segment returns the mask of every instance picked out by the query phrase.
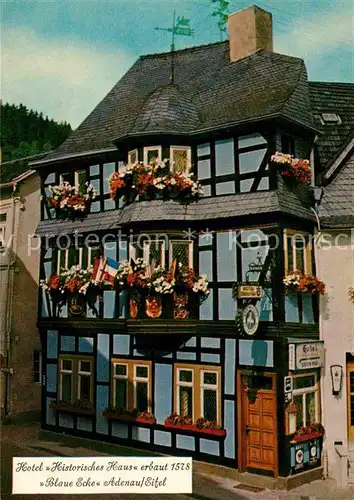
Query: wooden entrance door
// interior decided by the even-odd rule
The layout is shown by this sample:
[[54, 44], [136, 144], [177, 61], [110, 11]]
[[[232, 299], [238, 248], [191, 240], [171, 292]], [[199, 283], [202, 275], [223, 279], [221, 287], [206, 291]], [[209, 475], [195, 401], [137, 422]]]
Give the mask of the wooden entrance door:
[[354, 362], [347, 363], [347, 378], [346, 376], [347, 382], [347, 399], [348, 421], [348, 440], [354, 440]]
[[277, 475], [277, 423], [276, 400], [276, 375], [267, 373], [253, 374], [251, 375], [240, 372], [239, 377], [239, 387], [241, 391], [241, 407], [239, 415], [239, 448], [241, 455], [239, 458], [240, 470], [253, 469], [262, 469], [272, 471]]

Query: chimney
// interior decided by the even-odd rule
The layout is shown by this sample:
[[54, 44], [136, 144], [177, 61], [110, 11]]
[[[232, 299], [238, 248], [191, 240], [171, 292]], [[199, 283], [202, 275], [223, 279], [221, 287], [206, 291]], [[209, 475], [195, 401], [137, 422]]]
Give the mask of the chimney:
[[259, 51], [273, 51], [272, 28], [272, 15], [257, 6], [250, 6], [250, 7], [232, 14], [228, 17], [228, 32], [230, 51], [230, 62], [235, 62], [250, 55]]

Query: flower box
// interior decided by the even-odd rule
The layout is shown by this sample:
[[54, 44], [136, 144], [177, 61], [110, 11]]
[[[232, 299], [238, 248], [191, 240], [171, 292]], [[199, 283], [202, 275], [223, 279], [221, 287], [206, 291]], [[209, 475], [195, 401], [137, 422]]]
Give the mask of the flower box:
[[85, 190], [81, 191], [76, 187], [65, 181], [59, 185], [51, 186], [48, 187], [48, 195], [43, 197], [49, 208], [54, 208], [56, 211], [57, 218], [67, 218], [84, 217], [88, 211], [91, 203], [95, 196], [95, 192], [92, 185], [86, 183]]
[[295, 435], [292, 440], [293, 441], [298, 442], [302, 442], [319, 438], [323, 436], [323, 432], [318, 431], [310, 434]]
[[311, 166], [308, 160], [304, 160], [295, 158], [289, 154], [285, 154], [280, 152], [276, 152], [271, 158], [272, 163], [278, 167], [282, 176], [286, 179], [302, 184], [310, 184], [312, 175]]
[[54, 409], [57, 411], [63, 413], [70, 414], [74, 414], [84, 416], [94, 416], [95, 414], [95, 409], [93, 408], [83, 408], [77, 407], [73, 405], [72, 406], [59, 404], [60, 403], [50, 403], [48, 407]]
[[225, 437], [226, 435], [226, 430], [224, 429], [201, 428], [193, 424], [174, 424], [167, 422], [165, 422], [164, 427], [168, 429], [173, 429], [178, 430], [178, 429], [189, 432], [220, 437]]
[[113, 411], [109, 411], [105, 410], [102, 412], [102, 416], [107, 418], [111, 420], [121, 421], [134, 422], [141, 424], [150, 425], [155, 425], [156, 423], [156, 418], [150, 418], [148, 419], [141, 416], [134, 416], [129, 414], [119, 413]]

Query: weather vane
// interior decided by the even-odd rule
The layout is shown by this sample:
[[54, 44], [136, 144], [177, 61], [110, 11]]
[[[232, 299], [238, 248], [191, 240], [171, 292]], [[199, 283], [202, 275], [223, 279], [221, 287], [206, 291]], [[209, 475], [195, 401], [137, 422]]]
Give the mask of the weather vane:
[[170, 79], [172, 83], [174, 80], [174, 59], [173, 54], [175, 50], [175, 36], [194, 36], [194, 30], [190, 26], [190, 20], [184, 16], [176, 18], [176, 13], [174, 9], [173, 14], [173, 22], [172, 27], [168, 28], [164, 28], [156, 27], [155, 30], [171, 32], [172, 33], [171, 52], [172, 53], [171, 60], [171, 74]]

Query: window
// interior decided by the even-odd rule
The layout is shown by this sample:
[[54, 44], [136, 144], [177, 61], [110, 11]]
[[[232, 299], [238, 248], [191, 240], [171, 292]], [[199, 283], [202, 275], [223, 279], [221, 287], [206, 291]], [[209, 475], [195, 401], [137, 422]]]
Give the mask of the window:
[[193, 244], [191, 241], [175, 240], [170, 242], [169, 256], [170, 266], [175, 259], [178, 264], [182, 264], [182, 268], [193, 268]]
[[188, 172], [191, 166], [191, 150], [189, 147], [177, 146], [172, 146], [170, 150], [170, 161], [171, 171], [175, 173], [183, 173]]
[[59, 391], [58, 400], [64, 402], [73, 404], [78, 401], [93, 405], [93, 360], [91, 357], [71, 356], [63, 355], [59, 357]]
[[145, 361], [125, 360], [119, 359], [113, 359], [112, 362], [113, 386], [112, 391], [112, 406], [117, 409], [123, 412], [133, 411], [135, 409], [140, 412], [151, 411], [151, 361]]
[[175, 410], [179, 415], [188, 416], [194, 421], [201, 417], [210, 420], [216, 421], [219, 426], [221, 422], [221, 392], [220, 388], [221, 372], [221, 368], [212, 366], [198, 366], [175, 364]]
[[161, 157], [162, 153], [161, 152], [161, 146], [151, 146], [149, 147], [145, 147], [144, 150], [144, 164], [147, 165], [155, 161], [161, 161]]
[[309, 234], [290, 230], [284, 230], [284, 241], [285, 263], [285, 274], [290, 273], [293, 271], [298, 270], [306, 274], [312, 274], [312, 256], [310, 239]]
[[163, 269], [165, 266], [165, 240], [150, 240], [144, 242], [144, 262], [148, 265], [156, 264], [154, 266], [161, 266]]
[[296, 426], [297, 429], [303, 427], [311, 425], [320, 422], [319, 388], [318, 377], [316, 373], [310, 373], [306, 374], [293, 376], [293, 402], [297, 405]]
[[138, 151], [139, 150], [135, 149], [128, 152], [128, 163], [130, 164], [134, 164], [138, 162]]
[[6, 244], [6, 229], [7, 217], [7, 213], [5, 212], [1, 213], [0, 214], [0, 246], [5, 246]]
[[204, 192], [204, 196], [219, 196], [232, 194], [239, 192], [259, 191], [269, 189], [269, 173], [267, 147], [267, 142], [265, 138], [258, 133], [222, 139], [214, 142], [201, 144], [197, 146], [197, 171], [198, 179], [205, 188]]
[[40, 385], [41, 383], [42, 362], [42, 355], [40, 350], [34, 350], [33, 353], [33, 383]]
[[81, 170], [79, 171], [75, 171], [74, 178], [75, 183], [75, 187], [78, 189], [79, 193], [85, 193], [86, 191], [86, 172], [85, 170]]
[[294, 138], [288, 135], [282, 135], [281, 138], [281, 149], [282, 153], [288, 154], [292, 154], [290, 155], [295, 156], [295, 143]]

